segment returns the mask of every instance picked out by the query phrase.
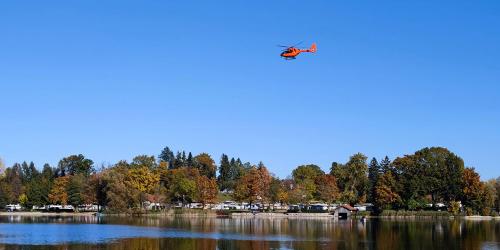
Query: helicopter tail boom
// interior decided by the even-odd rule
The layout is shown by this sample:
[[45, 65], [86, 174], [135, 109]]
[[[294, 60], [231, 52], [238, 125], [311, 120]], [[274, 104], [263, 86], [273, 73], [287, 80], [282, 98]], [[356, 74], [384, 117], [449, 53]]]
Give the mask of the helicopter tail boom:
[[314, 53], [318, 50], [317, 49], [316, 43], [313, 43], [309, 49], [299, 50], [302, 52], [309, 52]]

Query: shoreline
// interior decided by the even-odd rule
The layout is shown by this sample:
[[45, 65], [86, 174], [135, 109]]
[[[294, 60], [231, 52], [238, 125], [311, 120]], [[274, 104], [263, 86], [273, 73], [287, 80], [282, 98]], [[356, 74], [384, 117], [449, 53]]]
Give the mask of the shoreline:
[[[264, 213], [266, 212], [258, 213], [229, 213], [223, 216], [219, 215], [214, 211], [204, 212], [206, 213], [194, 212], [187, 212], [181, 213], [168, 212], [160, 213], [134, 214], [119, 213], [115, 214], [102, 214], [99, 216], [112, 217], [123, 217], [121, 216], [134, 217], [186, 217], [233, 218], [269, 218], [273, 219], [286, 218], [290, 219], [297, 218], [326, 219], [339, 219], [330, 213]], [[96, 217], [96, 212], [63, 212], [59, 213], [55, 212], [0, 212], [0, 216], [40, 217]], [[500, 216], [478, 216], [450, 216], [449, 219], [462, 219], [472, 221], [479, 221], [500, 220]], [[443, 218], [445, 217], [425, 216], [367, 216], [367, 218], [371, 218], [390, 219], [394, 218], [401, 219], [408, 218], [408, 219], [417, 217], [421, 218], [425, 217], [432, 218]], [[359, 216], [353, 216], [349, 219], [359, 219]]]
[[92, 212], [79, 212], [81, 213], [73, 212], [63, 212], [59, 213], [55, 212], [0, 212], [0, 216], [23, 216], [27, 217], [31, 216], [33, 217], [54, 216], [69, 217], [76, 216], [80, 216], [84, 217], [91, 216], [95, 216], [94, 214], [96, 213]]

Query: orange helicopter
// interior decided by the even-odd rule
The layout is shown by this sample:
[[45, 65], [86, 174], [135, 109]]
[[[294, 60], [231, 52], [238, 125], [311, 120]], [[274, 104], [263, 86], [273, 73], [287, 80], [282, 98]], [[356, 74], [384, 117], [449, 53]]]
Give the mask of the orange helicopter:
[[282, 57], [287, 60], [291, 60], [296, 59], [296, 56], [303, 52], [309, 52], [314, 53], [318, 50], [317, 49], [316, 43], [313, 43], [309, 49], [301, 49], [294, 47], [296, 46], [300, 44], [300, 43], [297, 44], [292, 46], [288, 46], [278, 45], [280, 47], [284, 47], [287, 49], [284, 49], [280, 55]]

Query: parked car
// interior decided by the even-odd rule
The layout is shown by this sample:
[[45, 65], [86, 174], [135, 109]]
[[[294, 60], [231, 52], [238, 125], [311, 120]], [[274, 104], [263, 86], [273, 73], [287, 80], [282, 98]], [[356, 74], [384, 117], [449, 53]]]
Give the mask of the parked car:
[[7, 206], [5, 207], [8, 212], [20, 211], [23, 208], [18, 204], [7, 204], [9, 205], [5, 205]]

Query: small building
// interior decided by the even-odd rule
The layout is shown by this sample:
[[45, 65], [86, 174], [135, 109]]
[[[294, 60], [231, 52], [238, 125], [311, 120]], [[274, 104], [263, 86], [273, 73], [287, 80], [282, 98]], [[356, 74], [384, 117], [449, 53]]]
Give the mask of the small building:
[[341, 205], [335, 208], [334, 211], [334, 216], [339, 219], [346, 219], [358, 211], [357, 209], [351, 206], [346, 204], [347, 205]]

